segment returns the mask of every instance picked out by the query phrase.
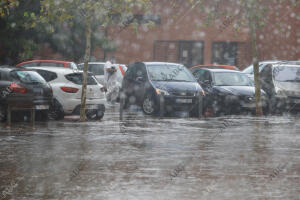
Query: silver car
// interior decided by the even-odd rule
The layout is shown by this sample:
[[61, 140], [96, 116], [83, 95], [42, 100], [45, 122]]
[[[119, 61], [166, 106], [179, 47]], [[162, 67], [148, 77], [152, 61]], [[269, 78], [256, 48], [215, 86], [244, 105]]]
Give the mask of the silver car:
[[[89, 62], [88, 65], [88, 71], [94, 74], [94, 75], [100, 84], [105, 85], [104, 82], [104, 69], [105, 63], [103, 62]], [[122, 80], [127, 69], [126, 65], [122, 64], [112, 64], [116, 66], [117, 72], [119, 75], [119, 77], [122, 77]], [[79, 65], [78, 63], [78, 68], [83, 71], [84, 63], [80, 63]], [[122, 81], [121, 79], [120, 81]]]

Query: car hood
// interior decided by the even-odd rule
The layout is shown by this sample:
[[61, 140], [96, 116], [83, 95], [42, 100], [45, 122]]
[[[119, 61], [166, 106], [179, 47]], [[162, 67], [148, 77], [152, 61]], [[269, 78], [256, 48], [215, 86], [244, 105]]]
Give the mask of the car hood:
[[200, 90], [202, 90], [201, 89], [200, 85], [196, 82], [180, 82], [162, 81], [152, 81], [153, 86], [156, 88], [168, 91], [169, 92], [176, 92], [185, 91], [194, 92]]
[[[255, 92], [255, 87], [251, 86], [214, 86], [214, 89], [222, 93], [227, 94], [225, 93], [236, 95], [237, 95], [254, 96]], [[264, 91], [260, 91], [263, 93], [264, 95]]]
[[285, 92], [287, 96], [300, 96], [300, 83], [296, 82], [279, 82], [275, 81], [275, 86], [279, 89], [284, 91]]

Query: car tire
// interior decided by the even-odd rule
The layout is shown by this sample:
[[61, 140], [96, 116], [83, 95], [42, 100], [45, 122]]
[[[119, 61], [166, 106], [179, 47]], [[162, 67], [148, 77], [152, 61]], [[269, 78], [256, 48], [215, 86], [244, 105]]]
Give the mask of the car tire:
[[142, 103], [142, 106], [141, 106], [144, 113], [148, 115], [153, 115], [157, 113], [157, 109], [158, 109], [155, 101], [153, 97], [153, 96], [148, 95], [148, 96], [145, 97]]
[[5, 106], [1, 105], [0, 108], [0, 122], [4, 122], [6, 120], [7, 112], [6, 114], [7, 111]]
[[104, 105], [100, 105], [98, 110], [97, 111], [97, 120], [101, 120], [104, 116], [105, 110], [105, 106]]
[[35, 120], [38, 121], [47, 121], [48, 119], [48, 113], [49, 115], [48, 110], [42, 110], [40, 111], [36, 111], [36, 113]]
[[55, 99], [54, 98], [52, 105], [51, 105], [49, 110], [48, 115], [50, 119], [59, 120], [64, 119], [64, 113], [62, 105]]
[[88, 120], [101, 120], [104, 116], [105, 111], [105, 107], [104, 105], [100, 105], [98, 109], [88, 110], [86, 110], [86, 116]]

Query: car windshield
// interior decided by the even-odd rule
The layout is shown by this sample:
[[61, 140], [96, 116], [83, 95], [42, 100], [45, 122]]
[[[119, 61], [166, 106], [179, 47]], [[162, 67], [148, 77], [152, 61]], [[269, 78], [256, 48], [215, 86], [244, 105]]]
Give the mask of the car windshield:
[[[253, 74], [254, 73], [253, 69], [253, 65], [250, 65], [250, 66], [243, 70], [242, 72], [248, 74]], [[266, 63], [265, 63], [263, 64], [259, 64], [259, 72], [264, 68], [262, 67], [266, 65]]]
[[274, 80], [280, 82], [300, 82], [300, 65], [298, 66], [293, 66], [281, 65], [279, 66], [275, 66], [273, 70], [273, 72]]
[[41, 84], [45, 84], [46, 82], [37, 72], [33, 71], [13, 71], [12, 70], [11, 75], [14, 79], [19, 81], [23, 83], [30, 84], [37, 84], [37, 83]]
[[240, 73], [222, 72], [216, 72], [214, 73], [213, 73], [215, 84], [215, 85], [220, 86], [252, 86], [252, 83], [249, 78], [245, 75]]
[[[95, 75], [104, 75], [104, 64], [88, 64], [88, 71], [91, 72]], [[79, 64], [78, 67], [79, 70], [84, 70], [84, 64]]]
[[195, 80], [192, 75], [184, 66], [180, 65], [151, 65], [147, 67], [149, 75], [150, 80], [155, 81], [169, 81], [188, 82], [195, 82]]

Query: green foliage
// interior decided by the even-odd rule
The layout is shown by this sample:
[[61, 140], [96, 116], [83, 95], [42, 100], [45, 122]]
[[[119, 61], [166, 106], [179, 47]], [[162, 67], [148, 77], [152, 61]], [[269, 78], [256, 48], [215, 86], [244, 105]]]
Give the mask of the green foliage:
[[17, 0], [1, 0], [0, 3], [0, 18], [3, 17], [10, 15], [10, 11], [15, 8], [19, 6], [19, 1]]
[[39, 49], [38, 43], [40, 43], [43, 36], [43, 30], [39, 27], [32, 26], [32, 18], [36, 16], [39, 12], [40, 8], [39, 2], [35, 0], [26, 0], [12, 1], [10, 0], [9, 3], [8, 7], [3, 6], [3, 2], [1, 3], [1, 7], [2, 11], [9, 8], [9, 11], [5, 11], [5, 15], [1, 15], [0, 20], [0, 36], [1, 40], [0, 44], [3, 51], [4, 49], [4, 54], [0, 55], [0, 62], [4, 60], [10, 60], [13, 62], [10, 64], [15, 64], [25, 59], [32, 57], [34, 51]]
[[[144, 10], [142, 11], [148, 10], [151, 6], [151, 0], [122, 0], [118, 1], [110, 0], [99, 1], [97, 0], [88, 0], [84, 1], [80, 0], [63, 0], [59, 1], [51, 0], [41, 0], [41, 9], [42, 15], [39, 16], [39, 21], [45, 24], [51, 24], [55, 21], [52, 37], [48, 41], [54, 49], [60, 52], [65, 56], [75, 61], [81, 60], [84, 54], [86, 41], [86, 21], [91, 20], [92, 35], [91, 36], [91, 48], [92, 50], [97, 46], [101, 47], [104, 51], [114, 51], [117, 47], [113, 42], [108, 40], [105, 33], [106, 29], [109, 25], [129, 26], [125, 23], [133, 16], [133, 12]], [[138, 25], [132, 21], [131, 26], [133, 30], [136, 30]]]

